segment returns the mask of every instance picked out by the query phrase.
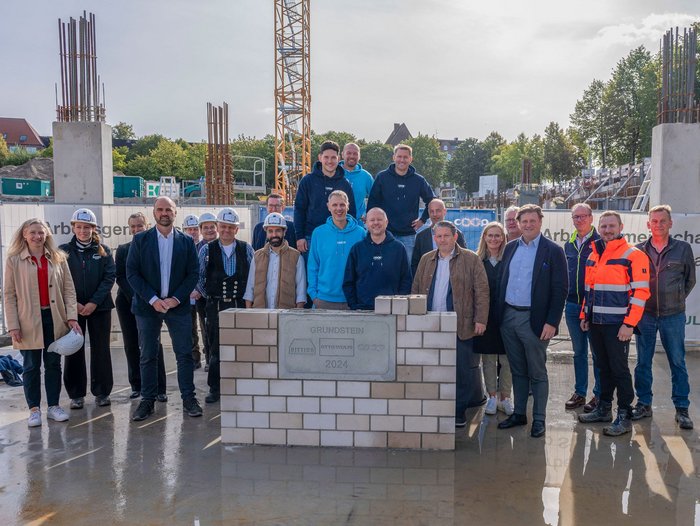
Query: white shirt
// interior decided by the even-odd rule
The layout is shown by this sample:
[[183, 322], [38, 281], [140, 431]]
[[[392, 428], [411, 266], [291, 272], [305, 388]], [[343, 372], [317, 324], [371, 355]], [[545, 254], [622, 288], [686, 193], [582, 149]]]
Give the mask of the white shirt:
[[[266, 304], [268, 309], [273, 309], [277, 308], [276, 302], [280, 276], [279, 278], [280, 259], [279, 254], [269, 248], [269, 258], [265, 292], [266, 298]], [[296, 303], [306, 303], [306, 298], [307, 284], [305, 267], [303, 257], [300, 256], [297, 261], [295, 278], [296, 290]], [[247, 301], [253, 301], [254, 297], [255, 267], [255, 260], [252, 259], [250, 266], [246, 289], [243, 299]]]
[[[169, 287], [169, 281], [171, 270], [173, 253], [174, 239], [174, 228], [167, 236], [163, 236], [157, 228], [156, 230], [159, 254], [161, 281], [161, 294], [160, 298], [164, 299], [168, 297]], [[155, 296], [148, 301], [151, 305], [159, 298]]]
[[435, 276], [432, 304], [432, 311], [443, 312], [447, 312], [447, 297], [449, 289], [450, 279], [449, 263], [454, 255], [454, 250], [448, 257], [444, 258], [438, 254], [438, 259]]

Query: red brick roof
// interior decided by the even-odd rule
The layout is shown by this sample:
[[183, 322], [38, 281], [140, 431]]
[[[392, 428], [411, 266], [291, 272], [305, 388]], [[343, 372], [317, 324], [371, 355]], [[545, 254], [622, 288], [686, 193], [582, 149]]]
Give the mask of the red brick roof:
[[[26, 119], [20, 118], [14, 118], [0, 117], [0, 133], [5, 139], [8, 146], [29, 146], [42, 148], [45, 147], [37, 132]], [[20, 136], [26, 136], [26, 140], [20, 141]]]

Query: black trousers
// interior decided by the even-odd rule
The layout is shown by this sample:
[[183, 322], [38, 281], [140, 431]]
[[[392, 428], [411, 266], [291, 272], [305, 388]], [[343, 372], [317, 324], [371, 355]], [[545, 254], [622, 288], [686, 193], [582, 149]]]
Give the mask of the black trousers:
[[[78, 322], [84, 334], [88, 335], [90, 343], [90, 391], [95, 396], [107, 396], [111, 393], [113, 386], [113, 378], [110, 349], [111, 323], [111, 310], [94, 311], [89, 317], [78, 316]], [[87, 388], [87, 376], [85, 354], [85, 346], [72, 355], [65, 357], [63, 378], [67, 393], [71, 399], [85, 397]]]
[[[203, 343], [202, 348], [206, 363], [209, 364], [209, 344], [206, 329], [206, 305], [207, 301], [205, 298], [201, 298], [195, 302], [195, 306], [197, 317], [199, 321], [199, 327], [201, 331]], [[196, 332], [196, 320], [193, 316], [193, 339]], [[201, 361], [201, 354], [198, 349], [198, 357], [195, 357], [193, 351], [193, 356], [196, 362]]]
[[209, 368], [207, 380], [210, 392], [218, 394], [220, 391], [220, 357], [219, 334], [219, 320], [218, 313], [229, 308], [242, 307], [236, 301], [226, 302], [211, 299], [207, 299], [206, 308], [206, 328], [207, 338], [209, 345]]
[[601, 400], [608, 403], [612, 402], [615, 389], [617, 393], [618, 409], [630, 411], [634, 396], [632, 379], [628, 364], [629, 342], [622, 342], [616, 337], [621, 325], [590, 324], [589, 341], [600, 371], [601, 395]]
[[[123, 338], [124, 348], [127, 362], [128, 374], [128, 378], [132, 391], [141, 391], [140, 356], [140, 351], [138, 337], [138, 331], [135, 317], [131, 311], [131, 306], [127, 299], [118, 294], [115, 304]], [[160, 345], [158, 359], [157, 394], [166, 394], [166, 375], [162, 345]]]

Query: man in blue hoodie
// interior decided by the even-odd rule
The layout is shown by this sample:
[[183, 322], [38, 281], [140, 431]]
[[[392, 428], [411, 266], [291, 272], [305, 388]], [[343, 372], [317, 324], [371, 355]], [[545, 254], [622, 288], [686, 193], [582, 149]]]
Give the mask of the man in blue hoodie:
[[[411, 260], [413, 248], [415, 244], [416, 231], [424, 225], [428, 218], [428, 204], [436, 196], [423, 176], [417, 173], [411, 163], [413, 159], [411, 147], [400, 143], [394, 149], [393, 162], [388, 168], [377, 175], [371, 190], [367, 205], [368, 210], [377, 207], [382, 208], [387, 214], [389, 220], [388, 229], [394, 236], [398, 240], [404, 244], [409, 260]], [[417, 218], [421, 198], [425, 204], [425, 208], [421, 217]]]
[[307, 292], [313, 302], [315, 308], [337, 310], [347, 310], [348, 306], [343, 291], [343, 282], [345, 266], [352, 246], [362, 240], [365, 235], [365, 231], [352, 216], [348, 215], [349, 197], [344, 191], [336, 190], [331, 193], [328, 200], [327, 207], [331, 215], [324, 224], [316, 228], [311, 239], [311, 247], [309, 252], [308, 269]]
[[313, 171], [302, 178], [299, 184], [294, 205], [294, 222], [296, 233], [296, 247], [302, 254], [306, 254], [309, 249], [309, 243], [314, 229], [324, 224], [329, 216], [328, 200], [331, 193], [336, 190], [341, 190], [349, 196], [349, 205], [347, 211], [351, 216], [355, 217], [356, 213], [355, 203], [351, 185], [345, 177], [343, 168], [339, 166], [339, 145], [332, 141], [326, 141], [321, 146], [318, 161], [314, 164]]
[[388, 220], [386, 213], [381, 208], [373, 208], [367, 214], [366, 224], [369, 235], [352, 247], [345, 269], [343, 288], [348, 305], [353, 310], [374, 310], [375, 298], [380, 295], [399, 295], [411, 294], [412, 277], [405, 248], [391, 233], [387, 232]]
[[345, 172], [345, 176], [348, 180], [352, 188], [357, 212], [356, 219], [361, 221], [360, 225], [362, 226], [366, 219], [366, 200], [369, 196], [374, 181], [370, 173], [365, 170], [359, 162], [361, 157], [359, 145], [353, 143], [349, 143], [344, 146], [342, 153], [343, 160], [339, 163], [343, 168]]

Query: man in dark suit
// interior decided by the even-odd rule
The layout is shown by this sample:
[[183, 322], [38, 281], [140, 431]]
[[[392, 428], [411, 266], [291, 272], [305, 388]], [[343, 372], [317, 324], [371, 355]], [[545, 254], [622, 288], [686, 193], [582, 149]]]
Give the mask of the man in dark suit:
[[198, 280], [198, 262], [192, 238], [175, 229], [174, 224], [177, 213], [176, 204], [166, 196], [156, 199], [153, 212], [156, 226], [135, 236], [132, 242], [127, 259], [127, 279], [134, 291], [132, 310], [137, 322], [141, 352], [141, 390], [142, 400], [131, 418], [136, 421], [144, 420], [152, 414], [157, 387], [157, 360], [161, 329], [163, 322], [167, 325], [176, 357], [178, 382], [183, 402], [183, 410], [193, 417], [202, 416], [202, 410], [196, 398], [193, 379], [194, 365], [191, 354], [192, 346], [192, 322], [189, 297]]
[[[266, 206], [268, 214], [277, 213], [284, 215], [285, 203], [284, 197], [280, 194], [276, 193], [271, 193], [266, 200]], [[252, 246], [254, 250], [258, 250], [264, 247], [267, 242], [267, 236], [264, 227], [264, 220], [254, 226], [252, 238]], [[291, 248], [296, 248], [296, 240], [295, 227], [293, 221], [286, 219], [287, 229], [286, 227], [285, 238]]]
[[[437, 249], [432, 230], [432, 228], [427, 228], [416, 235], [416, 239], [411, 260], [411, 267], [412, 275], [415, 275], [419, 263], [422, 256], [429, 252]], [[428, 205], [428, 210], [431, 223], [431, 227], [445, 220], [447, 209], [443, 200], [437, 198], [430, 201]], [[463, 248], [467, 248], [464, 236], [461, 230], [457, 229], [457, 245]]]
[[507, 419], [499, 423], [498, 428], [504, 429], [527, 424], [526, 409], [530, 387], [533, 395], [533, 422], [530, 436], [539, 437], [545, 435], [545, 419], [549, 385], [546, 364], [546, 351], [549, 340], [556, 334], [562, 315], [568, 288], [568, 279], [566, 259], [562, 248], [541, 235], [543, 213], [538, 205], [525, 205], [518, 210], [517, 219], [522, 235], [507, 244], [503, 255], [502, 274], [498, 300], [498, 306], [501, 322], [501, 331], [513, 378], [515, 412]]

